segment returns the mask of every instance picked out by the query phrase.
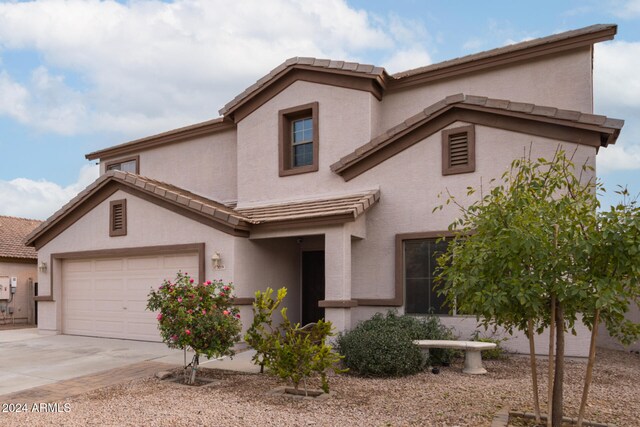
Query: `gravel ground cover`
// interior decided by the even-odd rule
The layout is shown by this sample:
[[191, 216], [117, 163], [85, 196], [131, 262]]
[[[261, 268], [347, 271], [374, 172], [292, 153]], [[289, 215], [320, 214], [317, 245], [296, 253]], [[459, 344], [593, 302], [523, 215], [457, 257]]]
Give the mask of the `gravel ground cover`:
[[[428, 372], [397, 379], [358, 378], [348, 375], [332, 377], [330, 383], [334, 396], [325, 401], [304, 401], [275, 396], [267, 396], [266, 392], [284, 383], [271, 376], [203, 370], [203, 375], [222, 378], [216, 385], [204, 388], [190, 388], [152, 378], [139, 380], [103, 389], [63, 402], [69, 404], [69, 413], [3, 413], [0, 417], [5, 425], [20, 426], [62, 425], [71, 426], [258, 426], [489, 426], [495, 413], [503, 407], [527, 411], [532, 411], [528, 357], [512, 356], [505, 360], [484, 362], [489, 374], [482, 376], [462, 375], [462, 359], [457, 361], [437, 375]], [[586, 419], [614, 423], [621, 427], [640, 426], [640, 355], [600, 349]], [[566, 360], [565, 415], [576, 416], [586, 364], [584, 360]], [[546, 360], [539, 359], [541, 398], [546, 402]]]

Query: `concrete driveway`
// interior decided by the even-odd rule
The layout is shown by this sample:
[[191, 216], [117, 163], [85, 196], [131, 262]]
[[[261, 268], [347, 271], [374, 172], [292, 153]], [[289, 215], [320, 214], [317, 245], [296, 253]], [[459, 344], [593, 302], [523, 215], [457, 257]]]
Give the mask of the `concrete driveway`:
[[182, 350], [171, 350], [163, 343], [157, 343], [123, 340], [61, 335], [46, 336], [38, 334], [37, 328], [25, 329], [0, 330], [0, 352], [2, 363], [0, 370], [0, 395], [7, 394], [69, 379], [147, 361], [161, 362], [173, 365], [182, 365], [184, 356]]

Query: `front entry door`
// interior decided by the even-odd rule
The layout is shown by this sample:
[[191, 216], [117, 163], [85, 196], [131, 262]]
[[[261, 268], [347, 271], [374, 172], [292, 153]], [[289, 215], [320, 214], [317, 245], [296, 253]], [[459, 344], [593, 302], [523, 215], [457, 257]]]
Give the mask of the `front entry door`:
[[303, 251], [302, 257], [302, 326], [314, 322], [324, 318], [325, 314], [324, 308], [320, 308], [317, 303], [321, 300], [324, 300], [325, 288], [325, 268], [324, 251]]

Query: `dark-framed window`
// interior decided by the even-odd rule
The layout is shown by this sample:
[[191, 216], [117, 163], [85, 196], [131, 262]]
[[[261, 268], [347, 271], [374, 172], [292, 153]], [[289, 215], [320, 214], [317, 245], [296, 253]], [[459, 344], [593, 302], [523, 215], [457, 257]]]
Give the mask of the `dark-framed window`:
[[468, 125], [442, 131], [442, 175], [448, 175], [466, 173], [470, 173], [475, 171], [475, 132], [474, 125]]
[[139, 174], [140, 159], [138, 155], [131, 157], [109, 161], [105, 165], [105, 171], [116, 170], [138, 174]]
[[314, 102], [279, 111], [279, 176], [285, 176], [318, 171], [319, 141], [318, 111], [319, 107], [318, 102]]
[[127, 234], [127, 210], [126, 199], [122, 199], [120, 200], [114, 200], [110, 202], [109, 223], [109, 235], [112, 237], [119, 236], [123, 236]]
[[434, 287], [438, 256], [447, 250], [448, 240], [441, 240], [441, 237], [451, 234], [444, 232], [428, 232], [426, 233], [419, 233], [401, 234], [396, 236], [396, 258], [397, 278], [402, 281], [405, 297], [405, 313], [410, 314], [451, 314], [450, 306], [446, 305], [444, 297], [439, 295]]

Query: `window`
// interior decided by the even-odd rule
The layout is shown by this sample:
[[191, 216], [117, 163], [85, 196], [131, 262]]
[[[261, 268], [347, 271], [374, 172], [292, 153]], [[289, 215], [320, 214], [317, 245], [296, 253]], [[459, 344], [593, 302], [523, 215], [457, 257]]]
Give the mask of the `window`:
[[475, 172], [475, 132], [473, 124], [466, 126], [460, 127], [442, 131], [442, 175], [446, 175]]
[[[412, 235], [398, 235], [397, 242], [400, 258], [398, 262], [405, 291], [405, 312], [409, 314], [449, 314], [451, 308], [445, 304], [444, 297], [437, 294], [434, 285], [438, 256], [446, 250], [448, 241], [440, 241], [435, 233], [419, 233]], [[419, 236], [431, 236], [423, 238]]]
[[318, 103], [316, 102], [284, 110], [279, 111], [279, 175], [283, 176], [318, 171], [319, 138], [318, 119]]
[[134, 157], [125, 159], [120, 159], [112, 161], [107, 162], [105, 167], [106, 171], [115, 170], [126, 172], [134, 173], [139, 174], [139, 156]]
[[127, 222], [126, 199], [116, 200], [110, 202], [109, 228], [110, 232], [109, 234], [111, 237], [118, 236], [123, 236], [127, 234]]

